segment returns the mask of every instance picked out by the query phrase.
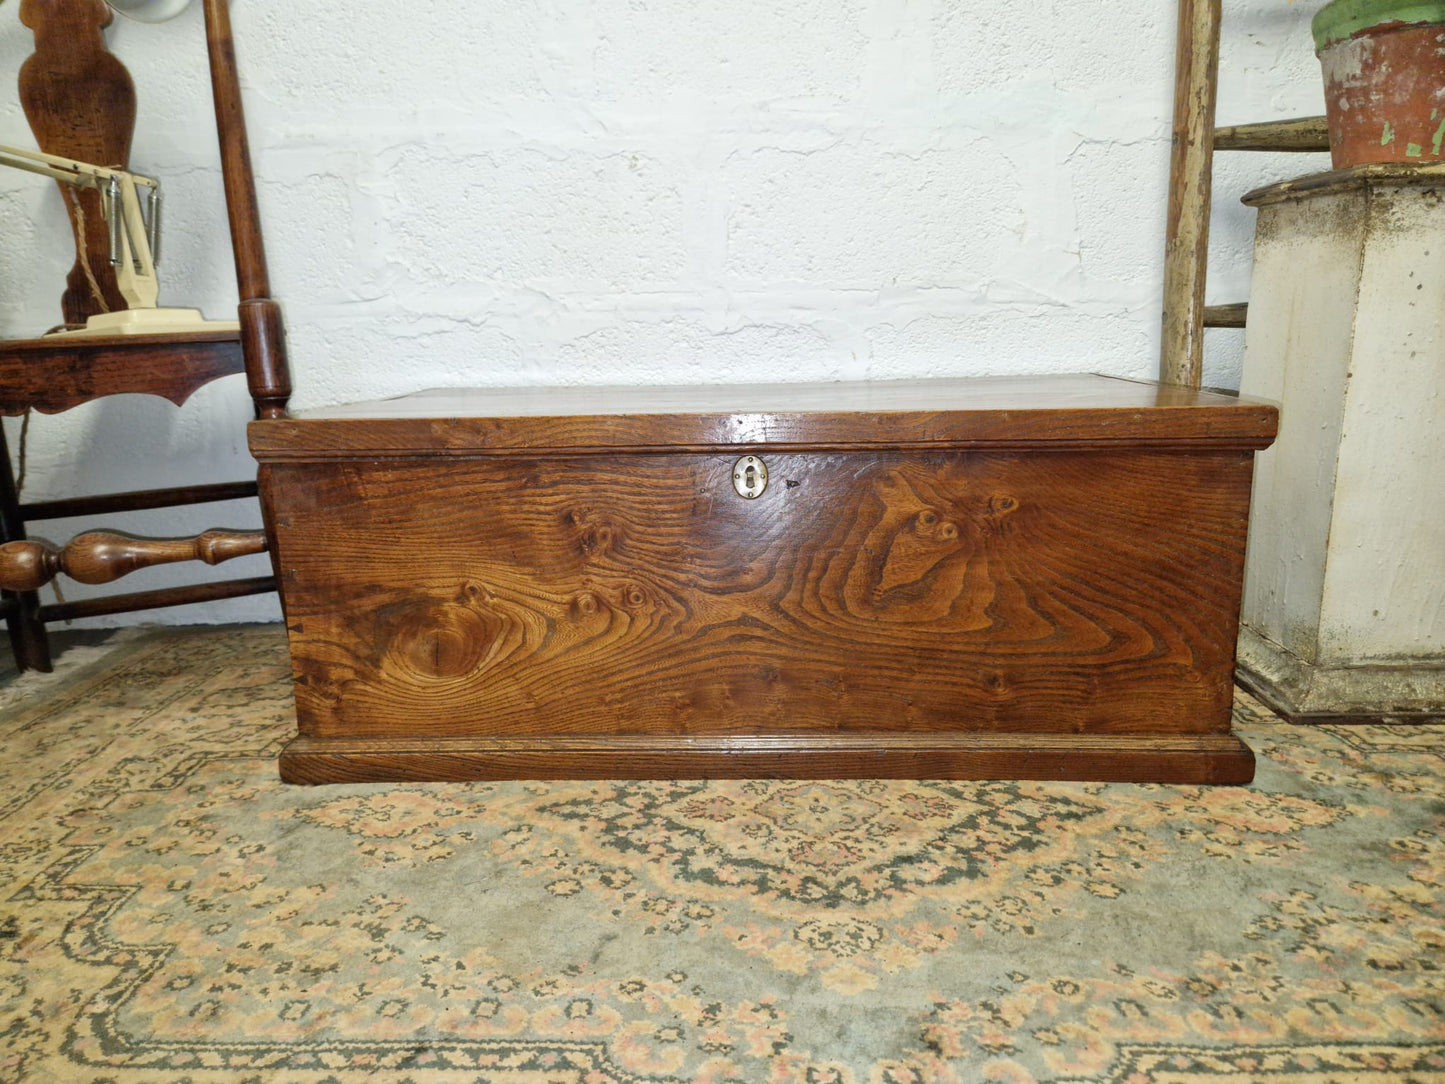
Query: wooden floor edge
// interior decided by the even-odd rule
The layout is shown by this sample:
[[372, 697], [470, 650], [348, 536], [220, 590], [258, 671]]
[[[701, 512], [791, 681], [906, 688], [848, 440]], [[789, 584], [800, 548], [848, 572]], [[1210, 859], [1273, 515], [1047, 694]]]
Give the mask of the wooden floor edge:
[[874, 746], [789, 738], [769, 746], [767, 739], [733, 743], [674, 738], [609, 740], [603, 738], [436, 742], [432, 744], [296, 738], [279, 757], [281, 780], [295, 784], [503, 780], [764, 778], [777, 779], [884, 778], [1122, 782], [1243, 785], [1253, 780], [1256, 759], [1247, 744], [1230, 734], [1194, 737], [990, 734], [953, 736], [931, 743], [924, 740]]

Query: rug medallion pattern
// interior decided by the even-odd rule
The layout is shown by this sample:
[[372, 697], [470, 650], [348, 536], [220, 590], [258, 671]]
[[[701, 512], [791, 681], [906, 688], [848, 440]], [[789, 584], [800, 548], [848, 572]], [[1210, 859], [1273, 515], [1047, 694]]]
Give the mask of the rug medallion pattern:
[[243, 1082], [466, 1084], [889, 1084], [1270, 1081], [1286, 1083], [1445, 1081], [1445, 847], [1441, 841], [1445, 727], [1289, 727], [1241, 696], [1237, 724], [1261, 759], [1252, 788], [914, 781], [538, 782], [293, 788], [278, 783], [273, 758], [292, 729], [286, 649], [278, 627], [218, 631], [154, 633], [8, 711], [0, 784], [0, 1080], [124, 1084]]

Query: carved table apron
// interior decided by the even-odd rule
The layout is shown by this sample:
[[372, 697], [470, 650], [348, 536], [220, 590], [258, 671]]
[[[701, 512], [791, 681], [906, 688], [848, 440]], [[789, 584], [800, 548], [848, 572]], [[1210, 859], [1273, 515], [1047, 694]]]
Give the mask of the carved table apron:
[[533, 388], [435, 392], [252, 423], [294, 660], [299, 731], [280, 762], [286, 780], [764, 776], [893, 776], [1249, 782], [1254, 756], [1229, 730], [1234, 656], [1253, 454], [1274, 437], [1274, 407], [1225, 395], [1099, 376], [715, 388]]

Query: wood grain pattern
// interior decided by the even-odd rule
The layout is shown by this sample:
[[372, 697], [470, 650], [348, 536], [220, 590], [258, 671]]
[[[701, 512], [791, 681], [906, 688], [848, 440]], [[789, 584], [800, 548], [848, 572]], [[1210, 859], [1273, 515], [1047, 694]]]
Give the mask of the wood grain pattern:
[[761, 449], [774, 480], [762, 498], [744, 502], [730, 490], [731, 455], [418, 459], [270, 465], [263, 485], [272, 504], [304, 737], [336, 740], [649, 733], [704, 735], [890, 732], [1201, 734], [1227, 732], [1251, 456], [1246, 452], [861, 452], [805, 455]]
[[205, 384], [225, 376], [242, 373], [245, 368], [238, 336], [235, 332], [208, 332], [179, 335], [151, 335], [60, 337], [0, 342], [0, 415], [19, 415], [32, 408], [43, 413], [58, 413], [105, 395], [132, 393], [158, 395], [180, 405]]
[[[136, 115], [136, 97], [132, 79], [123, 64], [106, 50], [101, 30], [112, 21], [112, 13], [103, 0], [21, 0], [20, 19], [34, 33], [35, 53], [20, 66], [19, 83], [20, 99], [40, 151], [93, 164], [124, 168], [127, 164]], [[57, 181], [71, 222], [77, 254], [61, 303], [65, 324], [82, 325], [90, 315], [127, 308], [109, 259], [110, 241], [98, 191], [80, 191]]]
[[1145, 445], [1262, 448], [1274, 438], [1278, 413], [1272, 404], [1214, 392], [1090, 375], [1068, 376], [640, 388], [607, 387], [442, 389], [389, 400], [304, 412], [290, 418], [252, 423], [249, 432], [251, 450], [261, 462], [403, 455], [477, 455], [543, 451], [686, 450], [757, 446], [826, 449], [964, 447], [1137, 447]]
[[1166, 383], [1198, 388], [1201, 384], [1203, 367], [1203, 316], [1212, 187], [1212, 163], [1221, 17], [1221, 0], [1179, 0], [1179, 10], [1168, 212], [1166, 226], [1165, 279], [1159, 378]]

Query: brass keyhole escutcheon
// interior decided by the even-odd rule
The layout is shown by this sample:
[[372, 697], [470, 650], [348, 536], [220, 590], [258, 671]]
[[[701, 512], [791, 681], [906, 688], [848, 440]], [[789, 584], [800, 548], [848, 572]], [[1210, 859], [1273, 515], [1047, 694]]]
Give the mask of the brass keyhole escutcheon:
[[738, 495], [749, 500], [759, 498], [766, 489], [768, 482], [768, 473], [766, 465], [759, 457], [749, 455], [741, 457], [734, 463], [732, 476], [734, 488]]

